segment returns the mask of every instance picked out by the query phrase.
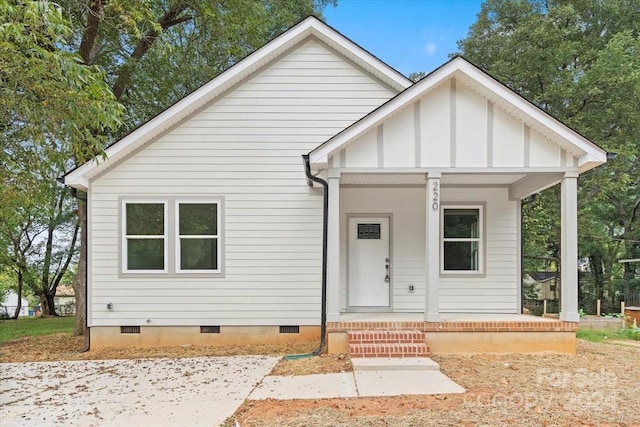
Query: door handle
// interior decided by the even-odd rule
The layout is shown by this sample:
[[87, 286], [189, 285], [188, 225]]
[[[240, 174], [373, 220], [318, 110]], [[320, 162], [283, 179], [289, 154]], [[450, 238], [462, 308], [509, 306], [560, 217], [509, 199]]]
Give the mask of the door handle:
[[389, 272], [390, 267], [389, 262], [389, 258], [387, 258], [385, 259], [386, 265], [385, 263], [386, 274], [384, 279], [386, 283], [390, 282], [390, 276]]

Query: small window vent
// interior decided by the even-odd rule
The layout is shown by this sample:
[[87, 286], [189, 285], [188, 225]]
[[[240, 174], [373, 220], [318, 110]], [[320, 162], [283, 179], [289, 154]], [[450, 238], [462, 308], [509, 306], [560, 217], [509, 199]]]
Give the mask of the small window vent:
[[139, 334], [140, 332], [140, 326], [121, 326], [120, 329], [120, 333], [123, 334]]
[[300, 330], [300, 327], [298, 326], [280, 326], [279, 328], [279, 332], [282, 334], [299, 334]]
[[200, 333], [203, 334], [219, 334], [220, 332], [220, 326], [200, 326]]

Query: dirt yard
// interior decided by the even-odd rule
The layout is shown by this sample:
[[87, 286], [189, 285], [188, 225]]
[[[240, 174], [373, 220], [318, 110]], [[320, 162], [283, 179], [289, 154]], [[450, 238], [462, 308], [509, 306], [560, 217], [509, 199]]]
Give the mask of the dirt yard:
[[433, 357], [441, 366], [441, 370], [453, 380], [467, 389], [467, 393], [460, 395], [422, 396], [407, 396], [384, 398], [331, 399], [306, 401], [247, 401], [226, 424], [230, 426], [237, 420], [242, 427], [263, 426], [321, 426], [466, 426], [526, 425], [545, 426], [640, 426], [640, 347], [628, 345], [597, 344], [580, 340], [576, 357], [561, 355], [480, 355], [468, 356], [442, 355]]
[[[640, 347], [628, 342], [621, 344], [600, 344], [579, 340], [577, 356], [544, 354], [532, 355], [485, 355], [465, 356], [445, 355], [433, 356], [445, 374], [468, 390], [463, 395], [419, 396], [280, 401], [247, 401], [225, 424], [231, 427], [237, 420], [241, 427], [272, 426], [350, 426], [438, 426], [447, 425], [466, 426], [489, 425], [600, 426], [640, 426]], [[82, 338], [74, 338], [62, 333], [46, 337], [28, 338], [4, 344], [0, 348], [0, 362], [16, 362], [58, 360], [75, 360], [162, 357], [183, 357], [258, 354], [284, 355], [309, 352], [315, 348], [315, 342], [295, 346], [191, 347], [94, 351], [82, 354]], [[272, 374], [283, 375], [301, 375], [313, 373], [350, 371], [352, 367], [347, 356], [326, 356], [279, 362]]]

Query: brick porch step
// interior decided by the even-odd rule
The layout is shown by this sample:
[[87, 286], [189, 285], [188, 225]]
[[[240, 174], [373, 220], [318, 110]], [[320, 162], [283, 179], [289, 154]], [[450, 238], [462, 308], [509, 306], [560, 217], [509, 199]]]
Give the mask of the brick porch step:
[[352, 358], [367, 357], [426, 357], [430, 355], [430, 351], [425, 342], [425, 336], [424, 332], [416, 331], [397, 330], [389, 331], [348, 331], [347, 335], [349, 347], [349, 353]]

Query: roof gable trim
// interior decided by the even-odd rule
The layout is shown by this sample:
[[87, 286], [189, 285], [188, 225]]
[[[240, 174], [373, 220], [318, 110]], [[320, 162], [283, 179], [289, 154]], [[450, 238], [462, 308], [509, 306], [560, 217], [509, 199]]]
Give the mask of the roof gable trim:
[[499, 99], [525, 115], [530, 120], [540, 126], [548, 129], [560, 139], [566, 141], [583, 154], [579, 158], [579, 165], [581, 173], [599, 164], [606, 162], [606, 152], [584, 137], [537, 107], [480, 69], [463, 58], [458, 56], [438, 68], [418, 82], [354, 124], [310, 152], [310, 160], [315, 169], [327, 168], [328, 158], [344, 148], [351, 142], [362, 136], [383, 122], [398, 111], [415, 102], [429, 91], [448, 79], [455, 78], [463, 80], [468, 83], [479, 85]]
[[310, 16], [249, 55], [198, 89], [107, 148], [105, 152], [107, 160], [100, 161], [101, 156], [82, 165], [64, 175], [64, 184], [86, 191], [90, 184], [90, 179], [110, 167], [125, 159], [129, 155], [166, 131], [176, 125], [232, 87], [309, 37], [314, 36], [346, 57], [360, 64], [365, 65], [365, 69], [396, 90], [400, 91], [410, 86], [412, 82], [398, 72], [315, 17]]

